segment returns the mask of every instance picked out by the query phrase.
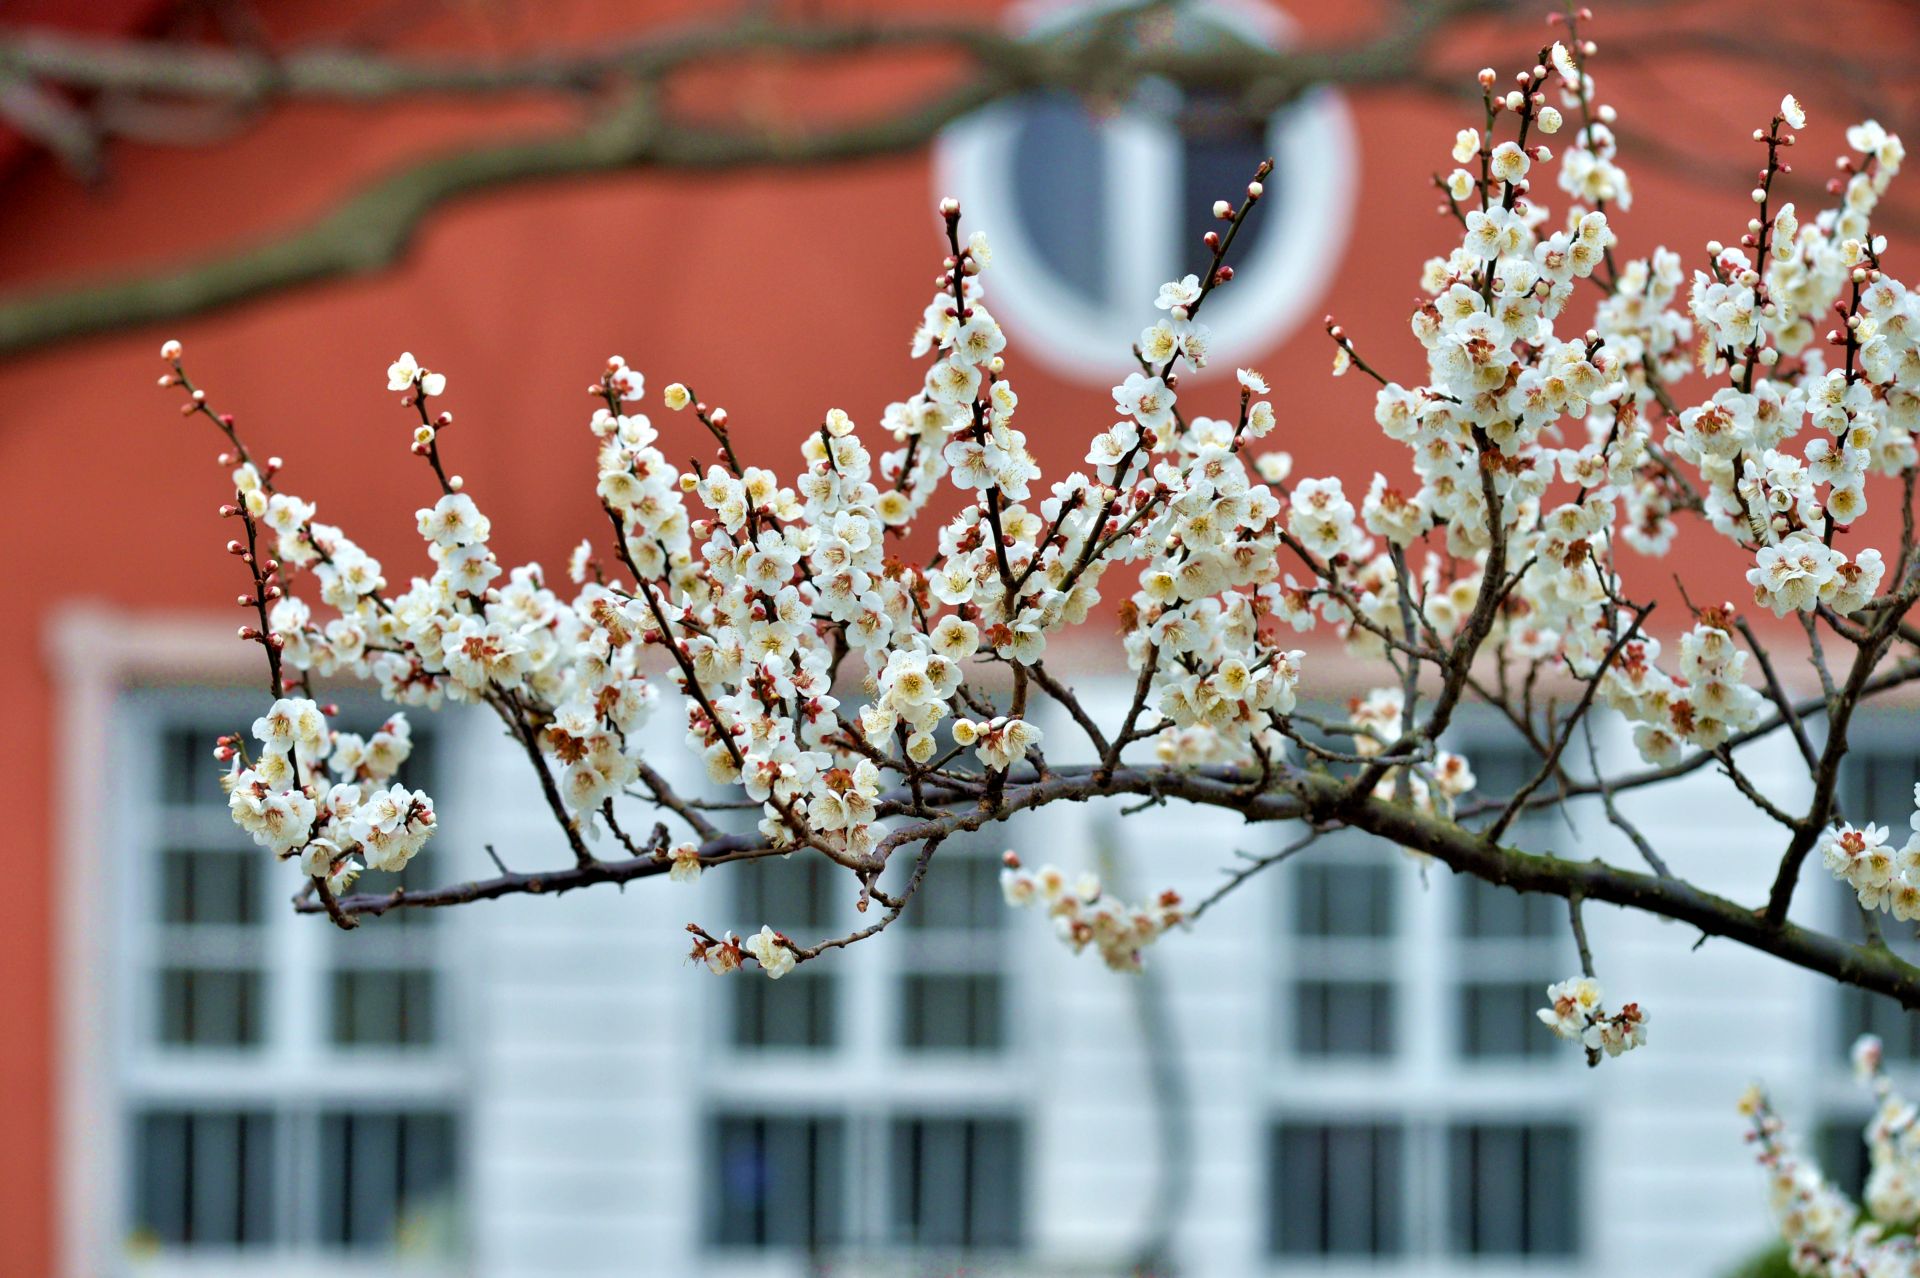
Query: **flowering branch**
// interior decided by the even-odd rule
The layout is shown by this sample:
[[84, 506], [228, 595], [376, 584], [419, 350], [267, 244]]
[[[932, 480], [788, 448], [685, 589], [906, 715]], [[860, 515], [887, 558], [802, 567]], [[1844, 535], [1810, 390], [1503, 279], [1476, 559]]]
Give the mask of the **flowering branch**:
[[[1403, 387], [1359, 359], [1356, 339], [1330, 320], [1336, 367], [1373, 376], [1377, 425], [1408, 450], [1402, 479], [1376, 473], [1356, 506], [1340, 477], [1292, 478], [1292, 458], [1263, 448], [1281, 425], [1264, 377], [1242, 368], [1221, 417], [1181, 377], [1208, 364], [1207, 299], [1234, 281], [1230, 252], [1263, 196], [1267, 167], [1214, 211], [1206, 271], [1166, 283], [1083, 468], [1045, 482], [1020, 426], [1005, 337], [985, 300], [991, 245], [945, 200], [942, 273], [912, 339], [922, 384], [882, 414], [877, 452], [847, 412], [831, 409], [800, 440], [802, 467], [789, 483], [737, 446], [726, 410], [673, 383], [660, 399], [693, 421], [672, 444], [640, 408], [646, 380], [616, 357], [594, 383], [597, 529], [572, 555], [565, 594], [534, 564], [505, 570], [490, 547], [491, 523], [446, 463], [446, 378], [404, 355], [387, 370], [433, 482], [416, 522], [431, 568], [395, 594], [377, 562], [259, 464], [167, 346], [168, 384], [225, 435], [258, 625], [275, 701], [252, 734], [218, 742], [238, 823], [310, 877], [297, 908], [353, 918], [662, 876], [679, 883], [734, 861], [778, 855], [824, 856], [871, 924], [809, 945], [765, 927], [747, 939], [689, 924], [696, 957], [717, 972], [753, 965], [772, 978], [887, 930], [909, 907], [942, 845], [1054, 803], [1187, 804], [1308, 831], [1277, 853], [1244, 857], [1194, 909], [1170, 891], [1136, 904], [1009, 851], [1001, 881], [1010, 904], [1044, 907], [1064, 942], [1131, 971], [1149, 946], [1330, 830], [1354, 829], [1493, 884], [1565, 899], [1584, 974], [1551, 988], [1541, 1020], [1599, 1060], [1644, 1044], [1648, 1017], [1637, 1003], [1604, 1009], [1582, 911], [1593, 902], [1664, 916], [1920, 1008], [1920, 970], [1879, 944], [1854, 945], [1786, 918], [1803, 859], [1814, 849], [1868, 911], [1920, 920], [1920, 832], [1895, 851], [1883, 826], [1842, 824], [1836, 794], [1853, 716], [1867, 699], [1920, 677], [1919, 581], [1909, 515], [1893, 563], [1859, 541], [1869, 476], [1895, 480], [1909, 503], [1920, 458], [1920, 303], [1886, 273], [1869, 218], [1904, 157], [1898, 140], [1871, 123], [1852, 129], [1833, 208], [1802, 221], [1769, 193], [1803, 118], [1790, 96], [1759, 137], [1769, 156], [1740, 245], [1710, 244], [1688, 287], [1677, 252], [1619, 261], [1606, 210], [1632, 194], [1586, 65], [1596, 46], [1572, 26], [1509, 81], [1482, 70], [1480, 124], [1457, 135], [1442, 232], [1412, 324], [1424, 380]], [[398, 713], [370, 742], [329, 729], [310, 677], [360, 678], [407, 708], [478, 702], [501, 716], [527, 756], [574, 864], [444, 887], [353, 893], [363, 867], [400, 870], [437, 827], [430, 799], [392, 783], [409, 731]], [[1691, 883], [1620, 811], [1618, 797], [1709, 767], [1785, 833], [1765, 903], [1740, 902]], [[1738, 546], [1756, 606], [1801, 620], [1823, 695], [1795, 702], [1782, 663], [1733, 604], [1694, 606], [1670, 669], [1628, 582], [1682, 534]], [[1593, 795], [1652, 872], [1506, 844], [1527, 811]], [[1099, 609], [1118, 618], [1133, 691], [1118, 719], [1092, 713], [1049, 650]], [[1537, 762], [1512, 794], [1484, 794], [1452, 727], [1475, 699], [1515, 725]], [[1327, 630], [1381, 676], [1337, 718], [1302, 709], [1314, 661], [1288, 638]], [[1784, 730], [1810, 763], [1813, 796], [1791, 812], [1735, 761], [1734, 748]], [[710, 783], [734, 794], [719, 805], [678, 795], [647, 757], [647, 724], [666, 704]], [[1592, 719], [1604, 713], [1627, 725], [1644, 767], [1607, 774], [1593, 749]], [[1037, 712], [1051, 703], [1086, 736], [1090, 760], [1050, 760]], [[1537, 190], [1566, 110], [1579, 120], [1558, 163], [1559, 215]], [[724, 833], [704, 813], [720, 806], [756, 811], [754, 830]], [[1583, 779], [1564, 760], [1578, 730], [1593, 766]], [[897, 896], [880, 885], [897, 856], [913, 867]], [[323, 622], [297, 589], [305, 576], [333, 616]], [[667, 460], [709, 446], [705, 471]], [[1813, 322], [1833, 314], [1830, 364]], [[1829, 668], [1821, 636], [1852, 660]], [[1818, 753], [1804, 720], [1827, 718]]]

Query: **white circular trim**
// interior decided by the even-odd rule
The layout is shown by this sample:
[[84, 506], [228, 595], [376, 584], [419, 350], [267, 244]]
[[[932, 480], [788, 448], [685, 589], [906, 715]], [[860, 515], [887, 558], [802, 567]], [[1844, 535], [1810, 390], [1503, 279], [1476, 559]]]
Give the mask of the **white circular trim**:
[[[1140, 330], [1153, 321], [1153, 294], [1178, 266], [1152, 244], [1171, 237], [1134, 235], [1148, 246], [1114, 265], [1141, 275], [1123, 284], [1139, 300], [1119, 310], [1095, 304], [1063, 287], [1026, 231], [1011, 188], [1012, 149], [1020, 121], [1017, 102], [988, 107], [946, 129], [935, 146], [936, 195], [958, 195], [972, 227], [986, 232], [995, 260], [984, 281], [986, 302], [1013, 337], [1017, 355], [1028, 355], [1065, 377], [1103, 384], [1136, 369], [1129, 351]], [[1213, 334], [1212, 365], [1225, 366], [1271, 349], [1317, 306], [1340, 260], [1357, 195], [1355, 130], [1343, 97], [1331, 90], [1318, 88], [1272, 119], [1267, 144], [1276, 161], [1275, 198], [1263, 202], [1255, 215], [1269, 221], [1252, 253], [1235, 264], [1234, 284], [1212, 298], [1205, 319]], [[1122, 115], [1098, 125], [1127, 168], [1151, 168], [1172, 149], [1171, 127], [1138, 115]], [[1206, 13], [1252, 37], [1278, 44], [1288, 32], [1283, 16], [1263, 6], [1216, 3]], [[1080, 5], [1065, 12], [1054, 6], [1028, 28], [1042, 31], [1095, 6]], [[1137, 172], [1118, 175], [1122, 184], [1151, 190], [1157, 183]], [[1177, 209], [1147, 210], [1143, 221], [1177, 215]], [[1126, 215], [1127, 205], [1108, 195], [1114, 215]]]

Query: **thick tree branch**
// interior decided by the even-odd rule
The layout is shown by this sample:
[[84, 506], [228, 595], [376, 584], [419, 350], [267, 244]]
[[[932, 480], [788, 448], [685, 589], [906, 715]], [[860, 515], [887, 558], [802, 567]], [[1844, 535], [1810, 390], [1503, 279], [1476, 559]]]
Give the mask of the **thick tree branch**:
[[[1438, 31], [1462, 15], [1501, 7], [1503, 0], [1442, 0], [1419, 7], [1385, 34], [1344, 47], [1277, 50], [1239, 43], [1194, 50], [1135, 38], [1114, 18], [1031, 39], [953, 24], [749, 25], [706, 28], [654, 38], [611, 52], [545, 56], [499, 67], [318, 50], [273, 61], [248, 52], [119, 43], [34, 32], [0, 44], [0, 74], [44, 78], [74, 87], [202, 97], [257, 105], [264, 100], [322, 98], [374, 101], [408, 95], [590, 90], [601, 106], [577, 129], [470, 146], [426, 158], [373, 183], [312, 224], [230, 254], [133, 278], [62, 286], [0, 302], [0, 356], [74, 338], [202, 313], [280, 290], [383, 269], [399, 258], [426, 217], [448, 203], [506, 186], [644, 171], [688, 172], [843, 163], [911, 153], [958, 118], [998, 100], [1042, 86], [1115, 101], [1148, 77], [1230, 95], [1249, 113], [1268, 114], [1317, 84], [1388, 84], [1412, 74]], [[853, 123], [790, 130], [667, 116], [658, 105], [663, 78], [684, 68], [762, 54], [808, 59], [915, 48], [950, 50], [970, 67], [955, 81], [906, 106], [888, 105]]]

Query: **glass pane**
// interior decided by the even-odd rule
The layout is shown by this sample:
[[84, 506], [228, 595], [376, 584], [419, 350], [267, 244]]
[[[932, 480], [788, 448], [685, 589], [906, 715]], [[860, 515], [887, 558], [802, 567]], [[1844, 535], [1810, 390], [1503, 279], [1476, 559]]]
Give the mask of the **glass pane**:
[[260, 921], [261, 869], [267, 854], [250, 846], [244, 850], [228, 851], [170, 850], [162, 853], [160, 917], [168, 924], [254, 925]]
[[1907, 1061], [1920, 1060], [1920, 1013], [1908, 1012], [1896, 1001], [1886, 996], [1848, 986], [1837, 989], [1840, 1006], [1836, 1019], [1838, 1052], [1848, 1052], [1859, 1035], [1870, 1033], [1881, 1037], [1888, 1060]]
[[997, 974], [911, 974], [903, 980], [902, 1033], [904, 1046], [914, 1049], [950, 1050], [999, 1048], [1003, 1042], [1002, 979]]
[[1484, 1058], [1549, 1056], [1559, 1052], [1558, 1040], [1536, 1018], [1535, 1011], [1545, 1003], [1544, 982], [1494, 982], [1468, 984], [1461, 989], [1462, 1008], [1456, 1021], [1461, 1035], [1460, 1049], [1465, 1056]]
[[319, 1223], [321, 1241], [329, 1246], [417, 1254], [445, 1252], [453, 1235], [455, 1206], [454, 1122], [445, 1112], [323, 1113], [319, 1120]]
[[764, 858], [733, 865], [742, 935], [752, 934], [765, 924], [800, 941], [832, 926], [836, 910], [836, 889], [851, 881], [835, 879], [834, 864], [815, 852], [802, 852], [781, 858]]
[[[1204, 243], [1205, 232], [1226, 226], [1212, 216], [1212, 204], [1221, 198], [1237, 205], [1260, 163], [1268, 156], [1267, 121], [1247, 121], [1223, 94], [1189, 96], [1189, 127], [1182, 131], [1183, 185], [1180, 198], [1182, 271], [1205, 277], [1213, 256]], [[1266, 179], [1265, 211], [1248, 219], [1235, 239], [1233, 253], [1236, 264], [1246, 263], [1284, 205], [1285, 192], [1280, 189], [1281, 166]]]
[[1864, 1131], [1871, 1115], [1860, 1112], [1833, 1116], [1820, 1123], [1816, 1129], [1813, 1147], [1820, 1169], [1835, 1186], [1858, 1202], [1870, 1168], [1869, 1151], [1864, 1139]]
[[332, 975], [331, 1002], [331, 1038], [338, 1045], [419, 1046], [435, 1039], [435, 973], [429, 969], [375, 970], [336, 970]]
[[751, 973], [749, 978], [729, 983], [734, 987], [733, 1041], [736, 1046], [770, 1048], [829, 1048], [835, 1041], [834, 994], [838, 987], [837, 974], [831, 970], [817, 970], [811, 965], [775, 982]]
[[1108, 303], [1108, 191], [1107, 158], [1099, 129], [1084, 105], [1072, 94], [1058, 91], [1029, 94], [1012, 105], [1019, 121], [1011, 150], [1011, 183], [1021, 224], [1036, 252], [1061, 285], [1096, 306]]
[[1295, 928], [1299, 935], [1318, 937], [1385, 937], [1392, 934], [1396, 867], [1377, 863], [1341, 863], [1317, 862], [1301, 865], [1294, 876]]
[[131, 1166], [134, 1183], [133, 1243], [138, 1247], [226, 1248], [258, 1246], [275, 1241], [273, 1214], [276, 1128], [270, 1115], [260, 1112], [157, 1110], [135, 1116], [134, 1147]]
[[1554, 937], [1567, 927], [1566, 906], [1557, 898], [1537, 893], [1522, 893], [1475, 878], [1460, 876], [1455, 879], [1461, 936], [1468, 938], [1531, 938]]
[[1394, 1050], [1393, 988], [1385, 982], [1304, 980], [1294, 983], [1292, 1011], [1294, 1049], [1305, 1056], [1386, 1056]]
[[720, 1246], [814, 1248], [840, 1242], [845, 1236], [845, 1206], [850, 1180], [845, 1165], [847, 1143], [843, 1122], [836, 1118], [790, 1116], [724, 1115], [715, 1120], [707, 1209], [710, 1239]]
[[214, 758], [215, 743], [220, 736], [236, 732], [247, 732], [253, 716], [236, 716], [233, 721], [224, 723], [210, 722], [169, 727], [162, 732], [159, 777], [161, 802], [172, 805], [226, 805], [227, 798], [219, 782], [228, 767]]
[[1842, 784], [1843, 808], [1856, 823], [1870, 821], [1897, 827], [1901, 816], [1911, 812], [1915, 805], [1914, 785], [1920, 778], [1920, 754], [1891, 742], [1869, 740], [1858, 744], [1842, 765]]
[[977, 853], [962, 853], [955, 849], [943, 849], [935, 854], [923, 883], [900, 920], [910, 930], [971, 930], [993, 932], [1004, 926], [1006, 912], [999, 884], [999, 859]]
[[234, 1047], [257, 1045], [262, 1038], [261, 972], [251, 969], [216, 969], [170, 968], [160, 971], [160, 1041], [170, 1045]]
[[1269, 1250], [1282, 1255], [1387, 1255], [1400, 1253], [1406, 1248], [1402, 1223], [1405, 1209], [1404, 1134], [1400, 1128], [1388, 1125], [1283, 1123], [1273, 1131]]
[[1019, 1124], [1011, 1119], [942, 1118], [896, 1120], [893, 1125], [891, 1177], [895, 1237], [898, 1242], [933, 1249], [1012, 1248], [1018, 1244], [1020, 1233], [1019, 1199], [1021, 1176]]
[[1577, 1247], [1576, 1134], [1570, 1126], [1554, 1124], [1491, 1124], [1457, 1126], [1449, 1132], [1450, 1249], [1458, 1255], [1572, 1255]]

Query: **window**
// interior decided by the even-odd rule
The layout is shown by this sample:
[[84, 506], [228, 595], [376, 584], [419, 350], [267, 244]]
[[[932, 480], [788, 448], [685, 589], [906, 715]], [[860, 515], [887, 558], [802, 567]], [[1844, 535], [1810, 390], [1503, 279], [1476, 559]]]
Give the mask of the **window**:
[[1293, 899], [1296, 975], [1291, 988], [1292, 1047], [1302, 1056], [1389, 1056], [1395, 1049], [1396, 905], [1401, 867], [1391, 864], [1380, 851], [1366, 847], [1363, 840], [1350, 840], [1361, 845], [1356, 856], [1338, 861], [1322, 860], [1300, 866], [1295, 877]]
[[[730, 982], [734, 1005], [732, 1044], [741, 1048], [826, 1049], [834, 1045], [837, 965], [832, 963], [803, 964], [778, 982], [762, 979]], [[743, 936], [757, 930], [759, 920], [796, 939], [828, 936], [837, 915], [835, 890], [845, 882], [833, 874], [837, 867], [820, 855], [796, 855], [784, 858], [765, 858], [730, 867], [737, 882], [737, 907]]]
[[1457, 1123], [1446, 1132], [1449, 1173], [1449, 1248], [1454, 1254], [1481, 1256], [1570, 1256], [1576, 1252], [1576, 1133], [1569, 1124]]
[[[1582, 1153], [1568, 1073], [1580, 1065], [1533, 1017], [1547, 986], [1575, 963], [1564, 906], [1558, 899], [1518, 893], [1414, 861], [1403, 852], [1352, 832], [1339, 832], [1294, 859], [1276, 876], [1280, 930], [1274, 1048], [1289, 1062], [1275, 1091], [1269, 1151], [1269, 1253], [1280, 1258], [1322, 1257], [1427, 1266], [1440, 1257], [1571, 1259], [1583, 1245], [1579, 1206]], [[1483, 738], [1464, 747], [1487, 795], [1510, 794], [1537, 766], [1522, 743]], [[1513, 842], [1543, 846], [1559, 816], [1516, 821]]]
[[845, 1236], [844, 1208], [848, 1200], [846, 1120], [838, 1117], [722, 1115], [714, 1123], [711, 1201], [716, 1205], [710, 1232], [720, 1245], [801, 1247], [809, 1250], [842, 1241]]
[[[368, 921], [350, 936], [288, 907], [299, 878], [231, 825], [211, 753], [213, 738], [251, 723], [257, 697], [184, 691], [133, 695], [126, 703], [129, 790], [118, 882], [125, 886], [119, 958], [126, 992], [120, 1086], [127, 1157], [125, 1228], [129, 1254], [230, 1263], [237, 1254], [401, 1256], [452, 1259], [459, 1231], [459, 1131], [442, 928], [432, 912], [406, 912]], [[402, 781], [432, 787], [433, 737], [418, 727]], [[406, 869], [407, 883], [430, 881], [446, 850], [435, 843]], [[343, 730], [369, 730], [384, 713], [371, 705], [335, 718]], [[399, 876], [369, 874], [361, 885], [375, 891], [395, 885]]]
[[957, 840], [943, 846], [930, 867], [920, 892], [902, 920], [894, 958], [901, 970], [899, 1046], [912, 1051], [990, 1051], [1004, 1046], [1006, 1040], [1005, 937], [1007, 914], [998, 880], [1000, 866], [993, 848], [981, 841]]
[[[881, 944], [848, 947], [828, 962], [803, 965], [776, 983], [750, 970], [729, 983], [722, 1052], [715, 1059], [704, 1183], [705, 1237], [715, 1248], [795, 1251], [807, 1254], [905, 1253], [946, 1256], [1016, 1251], [1022, 1243], [1025, 1127], [1016, 1104], [1022, 1088], [1009, 1051], [1012, 1006], [1006, 917], [998, 883], [998, 852], [1013, 835], [944, 842], [908, 909]], [[764, 923], [807, 943], [872, 922], [854, 910], [854, 877], [818, 854], [802, 853], [732, 866], [735, 930], [747, 935]], [[888, 890], [899, 891], [910, 867], [902, 863], [888, 874]]]
[[[1127, 355], [1143, 327], [1159, 315], [1151, 304], [1161, 282], [1204, 270], [1208, 257], [1200, 237], [1213, 226], [1213, 201], [1238, 196], [1263, 157], [1276, 160], [1262, 205], [1233, 250], [1237, 282], [1208, 306], [1219, 367], [1273, 346], [1313, 309], [1344, 244], [1354, 191], [1352, 131], [1340, 98], [1328, 90], [1309, 93], [1268, 120], [1249, 123], [1226, 102], [1155, 81], [1144, 84], [1119, 110], [1094, 112], [1070, 95], [1040, 91], [981, 111], [947, 130], [939, 149], [940, 193], [960, 196], [971, 226], [987, 231], [997, 258], [988, 303], [1026, 349], [1064, 373], [1100, 383], [1135, 370]], [[1285, 21], [1265, 6], [1215, 3], [1176, 8], [1169, 36], [1189, 48], [1281, 43]], [[1061, 5], [1050, 21], [1068, 21], [1113, 4]]]
[[1268, 1216], [1275, 1226], [1271, 1250], [1282, 1255], [1382, 1256], [1399, 1254], [1405, 1249], [1405, 1168], [1404, 1131], [1399, 1127], [1368, 1123], [1327, 1124], [1303, 1121], [1278, 1125], [1273, 1131], [1273, 1204]]

